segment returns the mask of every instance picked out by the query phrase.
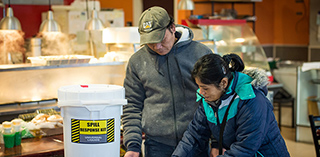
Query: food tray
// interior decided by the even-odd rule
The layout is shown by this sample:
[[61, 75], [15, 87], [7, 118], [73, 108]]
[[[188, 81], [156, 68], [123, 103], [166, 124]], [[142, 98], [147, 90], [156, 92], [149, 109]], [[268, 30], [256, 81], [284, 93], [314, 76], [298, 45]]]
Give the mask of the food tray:
[[36, 65], [48, 65], [46, 66], [55, 65], [60, 65], [71, 64], [75, 64], [88, 63], [93, 56], [81, 55], [62, 55], [60, 56], [46, 56], [32, 57], [28, 57], [28, 58], [31, 62], [31, 64]]

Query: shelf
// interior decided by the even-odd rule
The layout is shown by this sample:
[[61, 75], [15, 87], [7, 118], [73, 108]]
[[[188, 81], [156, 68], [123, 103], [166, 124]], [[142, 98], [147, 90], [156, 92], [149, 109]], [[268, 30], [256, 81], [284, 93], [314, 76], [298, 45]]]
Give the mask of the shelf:
[[209, 1], [216, 2], [262, 2], [262, 0], [211, 0]]
[[[214, 3], [231, 3], [232, 10], [236, 10], [234, 8], [234, 4], [237, 3], [248, 3], [252, 4], [252, 16], [255, 17], [255, 2], [262, 2], [262, 0], [205, 0], [203, 1], [196, 1], [193, 3], [197, 4], [210, 3], [211, 5], [211, 13], [213, 17], [214, 15]], [[252, 29], [254, 33], [255, 31], [255, 20], [247, 20], [243, 19], [247, 22], [252, 22]], [[191, 11], [191, 15], [193, 15], [193, 11]]]
[[246, 20], [246, 22], [255, 22], [257, 20]]
[[313, 79], [310, 81], [314, 84], [320, 84], [320, 79]]
[[320, 98], [312, 98], [314, 99], [309, 99], [309, 101], [314, 102], [320, 102]]
[[[238, 24], [245, 24], [246, 22], [246, 20], [237, 19], [235, 20], [225, 20], [209, 19], [198, 19], [196, 20], [187, 20], [190, 22], [195, 25], [222, 25]], [[182, 20], [182, 24], [186, 23], [186, 21], [184, 20]]]
[[[204, 2], [208, 3], [212, 2], [217, 3], [249, 3], [258, 2], [262, 2], [262, 0], [209, 0], [207, 1], [197, 1], [199, 2]], [[198, 2], [196, 1], [195, 1], [196, 4]]]
[[257, 50], [257, 46], [253, 45], [231, 45], [221, 46], [222, 45], [218, 46], [217, 50], [219, 51], [217, 52], [226, 52], [235, 53], [239, 52], [246, 53], [256, 52]]

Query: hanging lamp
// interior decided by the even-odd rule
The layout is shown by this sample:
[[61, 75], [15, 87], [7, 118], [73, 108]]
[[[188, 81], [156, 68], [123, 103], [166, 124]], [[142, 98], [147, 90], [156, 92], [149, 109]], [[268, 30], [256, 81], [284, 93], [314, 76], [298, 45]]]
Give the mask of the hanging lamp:
[[191, 0], [180, 0], [178, 4], [178, 10], [194, 10], [194, 2]]
[[51, 1], [49, 0], [49, 11], [47, 13], [47, 19], [42, 22], [40, 26], [39, 32], [61, 32], [61, 28], [59, 24], [54, 20], [53, 13], [51, 7]]
[[19, 21], [15, 16], [14, 18], [13, 10], [10, 6], [10, 0], [9, 1], [9, 2], [7, 10], [6, 15], [0, 22], [0, 29], [3, 30], [21, 30], [21, 25]]
[[[102, 21], [99, 19], [98, 14], [98, 13], [95, 8], [95, 0], [94, 2], [94, 9], [92, 11], [91, 18], [87, 20], [89, 21], [86, 22], [85, 29], [88, 30], [101, 30], [105, 28], [105, 27]], [[87, 15], [88, 13], [88, 0], [86, 0], [87, 6]]]

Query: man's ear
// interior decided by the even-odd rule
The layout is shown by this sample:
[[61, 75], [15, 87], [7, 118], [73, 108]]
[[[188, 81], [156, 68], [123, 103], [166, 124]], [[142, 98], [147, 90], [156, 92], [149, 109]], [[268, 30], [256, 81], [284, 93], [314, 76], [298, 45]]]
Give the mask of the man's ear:
[[176, 31], [175, 27], [176, 29], [174, 22], [170, 27], [171, 30], [174, 34]]

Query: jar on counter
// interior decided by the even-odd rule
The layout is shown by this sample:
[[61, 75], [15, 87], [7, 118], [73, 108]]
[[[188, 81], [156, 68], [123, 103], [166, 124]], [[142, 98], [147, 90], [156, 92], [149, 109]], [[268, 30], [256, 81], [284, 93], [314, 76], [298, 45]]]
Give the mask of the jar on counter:
[[11, 121], [13, 126], [14, 140], [14, 146], [22, 145], [21, 144], [21, 124], [22, 120], [20, 119], [15, 119]]
[[5, 148], [10, 148], [14, 147], [15, 139], [15, 134], [12, 130], [12, 124], [13, 123], [6, 121], [2, 123], [3, 130], [2, 135], [3, 133], [3, 138], [5, 146]]

